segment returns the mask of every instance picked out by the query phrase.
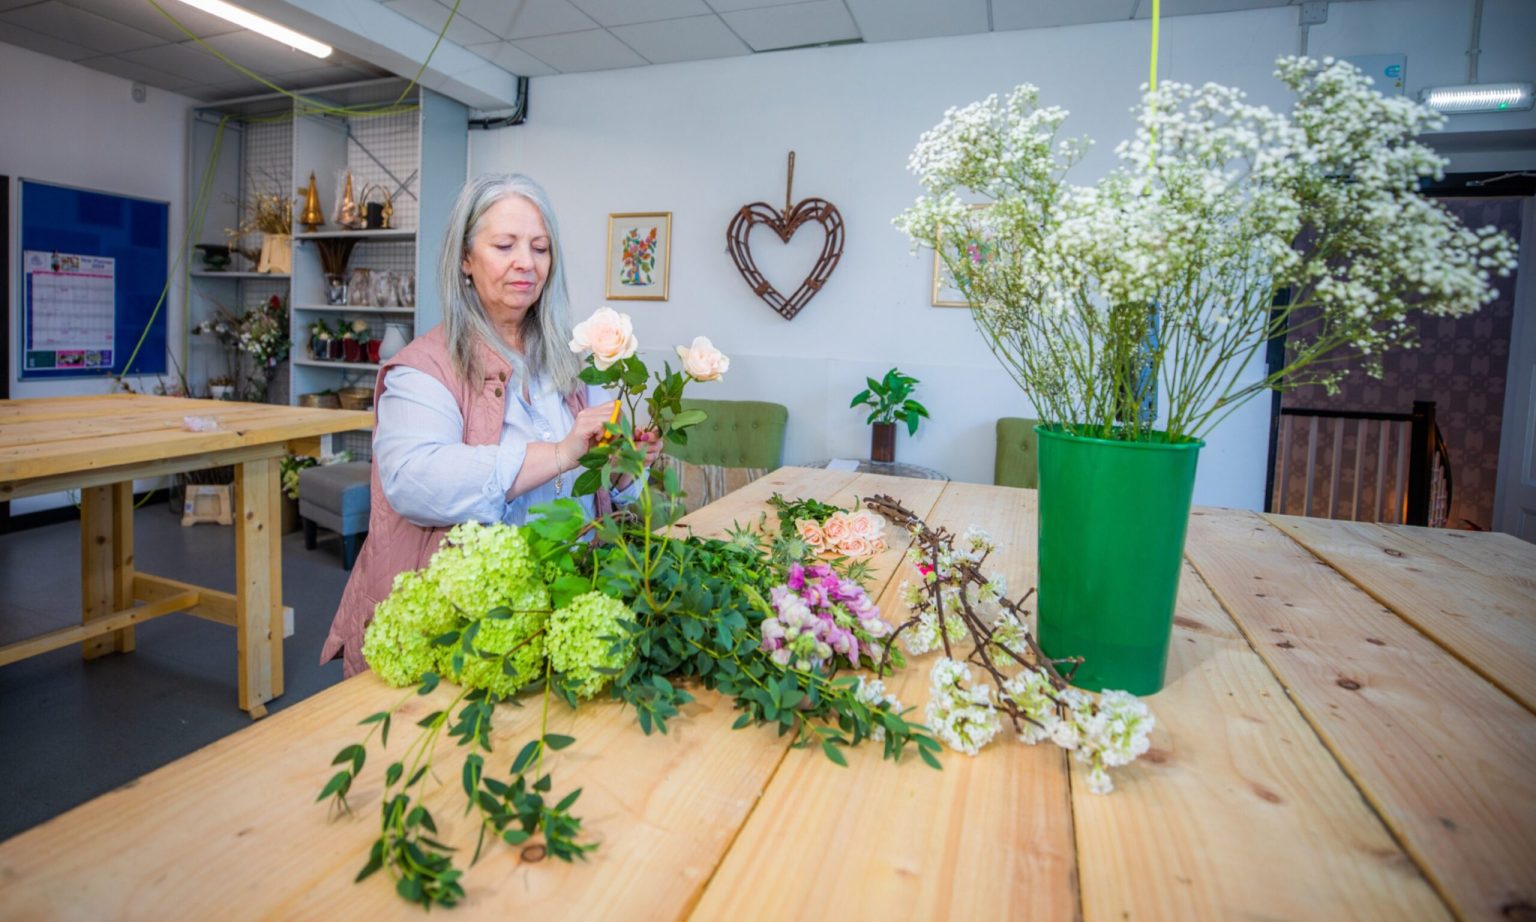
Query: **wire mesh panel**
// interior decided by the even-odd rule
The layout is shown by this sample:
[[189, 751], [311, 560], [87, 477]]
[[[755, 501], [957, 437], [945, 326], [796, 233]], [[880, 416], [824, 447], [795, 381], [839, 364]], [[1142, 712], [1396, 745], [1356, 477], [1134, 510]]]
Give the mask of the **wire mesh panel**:
[[[291, 206], [295, 191], [291, 186], [292, 168], [293, 130], [291, 119], [248, 123], [243, 133], [242, 148], [242, 184], [240, 194], [240, 219], [243, 225], [250, 219], [260, 198], [284, 202]], [[238, 244], [248, 264], [237, 267], [248, 270], [255, 269], [252, 253], [259, 253], [260, 243], [259, 236], [252, 234]]]
[[418, 167], [419, 131], [419, 114], [413, 110], [399, 114], [351, 118], [347, 151], [347, 165], [353, 176], [354, 189], [360, 209], [370, 202], [382, 203], [387, 199], [394, 208], [389, 222], [392, 228], [412, 230], [419, 226], [420, 173]]

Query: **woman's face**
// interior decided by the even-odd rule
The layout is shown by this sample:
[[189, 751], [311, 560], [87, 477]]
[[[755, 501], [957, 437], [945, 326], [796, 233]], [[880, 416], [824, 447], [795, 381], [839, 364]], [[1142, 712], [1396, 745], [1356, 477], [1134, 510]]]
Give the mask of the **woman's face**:
[[476, 292], [493, 323], [519, 325], [530, 307], [539, 300], [552, 263], [551, 239], [537, 207], [522, 196], [508, 195], [491, 206], [483, 215], [462, 264], [462, 271], [471, 277]]

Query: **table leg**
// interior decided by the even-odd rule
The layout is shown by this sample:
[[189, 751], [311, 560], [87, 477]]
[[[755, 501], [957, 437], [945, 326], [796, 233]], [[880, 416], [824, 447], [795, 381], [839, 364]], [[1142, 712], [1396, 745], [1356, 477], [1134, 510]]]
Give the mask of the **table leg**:
[[256, 719], [266, 715], [265, 703], [283, 694], [283, 627], [280, 607], [281, 587], [281, 542], [278, 534], [279, 510], [279, 461], [276, 457], [246, 461], [236, 467], [236, 620], [238, 655], [239, 706]]
[[[81, 515], [82, 623], [86, 624], [132, 606], [133, 561], [132, 482], [125, 482], [81, 489]], [[82, 656], [91, 659], [114, 652], [123, 653], [132, 652], [135, 647], [135, 628], [128, 627], [94, 637], [82, 643]]]

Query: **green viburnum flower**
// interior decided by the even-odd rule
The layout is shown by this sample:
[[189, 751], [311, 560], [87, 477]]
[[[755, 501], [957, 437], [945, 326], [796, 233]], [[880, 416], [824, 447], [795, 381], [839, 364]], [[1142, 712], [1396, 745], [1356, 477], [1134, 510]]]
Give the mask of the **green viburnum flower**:
[[[484, 688], [506, 697], [537, 677], [545, 654], [542, 632], [548, 619], [550, 596], [525, 537], [516, 526], [466, 523], [451, 530], [426, 569], [397, 575], [391, 595], [380, 603], [365, 636], [364, 654], [371, 667], [391, 686], [415, 684], [424, 672], [434, 671], [468, 688]], [[431, 646], [433, 639], [454, 630], [462, 631], [473, 622], [481, 622], [472, 645], [491, 659], [468, 653], [461, 671], [451, 668], [457, 645]], [[511, 618], [485, 619], [487, 612], [500, 608], [510, 609]]]
[[422, 674], [436, 668], [439, 649], [431, 646], [431, 639], [453, 627], [452, 611], [442, 602], [434, 582], [419, 572], [411, 571], [397, 575], [392, 593], [377, 605], [374, 616], [365, 633], [363, 648], [364, 657], [377, 675], [389, 685], [399, 687], [418, 683]]
[[[636, 620], [634, 613], [620, 601], [599, 592], [589, 592], [574, 598], [568, 606], [554, 612], [550, 619], [547, 640], [548, 651], [553, 669], [569, 679], [580, 697], [591, 698], [603, 689], [613, 677], [596, 671], [600, 669], [623, 669], [634, 655], [633, 646], [620, 622]], [[617, 651], [613, 650], [615, 639], [623, 639], [623, 644]]]

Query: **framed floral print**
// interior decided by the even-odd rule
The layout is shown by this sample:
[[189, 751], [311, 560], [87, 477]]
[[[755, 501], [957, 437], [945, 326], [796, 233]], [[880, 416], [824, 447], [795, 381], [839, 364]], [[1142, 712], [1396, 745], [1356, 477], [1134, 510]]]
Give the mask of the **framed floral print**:
[[670, 212], [653, 213], [622, 213], [609, 215], [606, 272], [605, 298], [611, 300], [668, 300], [672, 216]]

